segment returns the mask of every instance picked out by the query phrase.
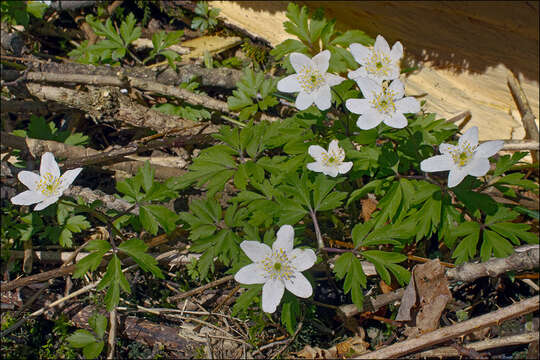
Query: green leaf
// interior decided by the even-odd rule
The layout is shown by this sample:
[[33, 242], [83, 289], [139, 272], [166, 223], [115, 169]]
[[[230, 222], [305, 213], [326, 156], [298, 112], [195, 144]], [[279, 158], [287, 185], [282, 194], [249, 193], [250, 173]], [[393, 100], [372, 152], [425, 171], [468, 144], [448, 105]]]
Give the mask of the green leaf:
[[362, 289], [366, 287], [367, 279], [363, 271], [361, 263], [352, 253], [343, 253], [335, 262], [334, 271], [338, 279], [342, 279], [345, 277], [344, 285], [343, 286], [345, 293], [351, 292], [352, 300], [359, 310], [362, 310], [363, 304], [363, 294]]
[[103, 338], [104, 335], [107, 327], [107, 322], [108, 324], [107, 318], [101, 314], [97, 313], [96, 313], [89, 317], [88, 322], [91, 328], [95, 331], [99, 338]]
[[373, 180], [359, 189], [354, 190], [350, 195], [348, 200], [346, 204], [347, 208], [349, 206], [351, 202], [355, 201], [357, 199], [362, 198], [367, 194], [371, 192], [375, 192], [375, 189], [379, 188], [382, 184], [384, 180], [382, 179], [376, 179], [378, 180]]
[[494, 177], [498, 176], [502, 174], [506, 171], [510, 169], [513, 165], [517, 164], [520, 160], [528, 154], [527, 152], [515, 152], [510, 158], [510, 155], [505, 155], [500, 157], [496, 164], [496, 168], [493, 174]]
[[214, 249], [215, 248], [211, 247], [208, 249], [202, 254], [197, 263], [199, 272], [200, 274], [200, 280], [207, 279], [209, 271], [214, 272]]
[[[360, 253], [369, 261], [373, 263], [376, 269], [378, 274], [381, 276], [382, 280], [389, 284], [391, 283], [391, 279], [388, 270], [388, 264], [394, 264], [402, 262], [407, 260], [407, 256], [398, 253], [392, 252], [383, 251], [375, 250], [367, 250]], [[396, 271], [395, 267], [389, 270]], [[398, 271], [398, 275], [402, 273]]]
[[270, 51], [270, 55], [271, 55], [277, 60], [281, 59], [286, 55], [295, 52], [304, 53], [305, 55], [309, 51], [307, 46], [300, 41], [293, 39], [288, 39], [277, 45]]
[[151, 168], [149, 161], [145, 161], [143, 166], [138, 169], [137, 174], [137, 175], [141, 177], [142, 181], [141, 182], [143, 188], [145, 192], [149, 192], [152, 187], [154, 179], [154, 176], [155, 170]]
[[45, 12], [48, 7], [48, 5], [44, 3], [36, 1], [28, 1], [26, 7], [27, 12], [37, 18], [42, 19]]
[[291, 2], [288, 6], [286, 14], [287, 18], [291, 21], [287, 21], [283, 24], [286, 32], [296, 36], [305, 43], [309, 43], [310, 39], [308, 25], [308, 16], [309, 18], [308, 10], [306, 6], [302, 6], [301, 8], [297, 5]]
[[488, 215], [492, 215], [496, 213], [498, 209], [497, 203], [488, 195], [456, 187], [453, 191], [457, 198], [473, 213], [477, 210], [481, 210]]
[[120, 288], [129, 294], [131, 291], [130, 286], [121, 269], [121, 262], [115, 253], [109, 263], [105, 274], [102, 279], [98, 284], [96, 289], [99, 291], [109, 287], [109, 288], [105, 297], [105, 303], [107, 311], [111, 311], [118, 305], [120, 294]]
[[339, 45], [346, 48], [352, 43], [359, 43], [365, 46], [372, 46], [374, 43], [374, 39], [367, 35], [363, 31], [357, 30], [349, 30], [344, 33], [334, 38], [330, 43], [333, 45]]
[[470, 259], [474, 258], [476, 254], [477, 250], [477, 246], [480, 234], [480, 225], [475, 222], [467, 222], [459, 225], [454, 231], [456, 237], [465, 236], [460, 242], [457, 246], [453, 252], [452, 257], [456, 259], [455, 262], [457, 264], [461, 264], [466, 262]]
[[158, 225], [160, 226], [168, 233], [172, 232], [176, 227], [176, 222], [178, 219], [178, 215], [164, 206], [160, 205], [149, 204], [139, 207], [139, 218], [144, 228], [151, 234], [156, 235], [158, 230]]
[[97, 340], [94, 335], [89, 332], [89, 331], [82, 329], [78, 330], [76, 330], [73, 334], [66, 338], [66, 340], [71, 344], [69, 345], [75, 348], [82, 348], [96, 342]]
[[530, 225], [526, 224], [518, 223], [503, 222], [499, 223], [493, 224], [488, 227], [501, 235], [511, 240], [515, 245], [519, 245], [521, 240], [531, 244], [538, 244], [539, 240], [537, 234], [532, 233], [528, 231], [531, 227]]
[[91, 253], [80, 260], [77, 263], [76, 269], [73, 274], [73, 278], [81, 278], [88, 270], [95, 271], [100, 264], [103, 259], [103, 257], [111, 248], [110, 244], [106, 241], [102, 240], [93, 240], [88, 243], [85, 249]]
[[525, 175], [521, 173], [517, 172], [518, 173], [513, 173], [505, 176], [500, 179], [497, 183], [498, 184], [507, 184], [516, 185], [525, 188], [525, 189], [534, 190], [538, 191], [538, 186], [536, 182], [530, 180], [524, 179], [523, 178]]
[[157, 265], [157, 260], [151, 255], [146, 253], [148, 246], [140, 239], [136, 238], [132, 238], [122, 243], [118, 247], [118, 249], [126, 253], [134, 259], [137, 263], [143, 270], [151, 273], [158, 278], [163, 279], [164, 277], [161, 271]]
[[385, 196], [381, 199], [378, 206], [381, 210], [378, 215], [376, 219], [375, 228], [382, 226], [387, 220], [391, 221], [396, 214], [399, 208], [403, 198], [402, 193], [402, 189], [399, 182], [394, 182], [392, 186]]
[[297, 319], [300, 314], [300, 305], [297, 297], [286, 294], [282, 303], [281, 319], [281, 323], [285, 326], [290, 335], [292, 335], [295, 333], [297, 325]]
[[492, 253], [497, 257], [506, 257], [512, 254], [514, 250], [511, 244], [505, 239], [495, 232], [490, 230], [485, 229], [483, 232], [483, 242], [481, 248], [481, 257], [482, 261], [486, 261], [490, 258]]
[[91, 224], [87, 221], [85, 216], [81, 215], [74, 215], [67, 219], [66, 226], [66, 228], [70, 230], [72, 232], [78, 233], [91, 227]]
[[98, 357], [102, 351], [104, 347], [104, 342], [102, 341], [98, 341], [88, 345], [83, 348], [83, 354], [84, 358], [89, 359], [94, 359]]
[[262, 284], [258, 284], [247, 287], [249, 288], [244, 292], [237, 298], [232, 310], [232, 315], [235, 316], [241, 313], [246, 312], [248, 308], [255, 300], [260, 292], [261, 294]]
[[59, 238], [59, 244], [64, 247], [71, 247], [72, 245], [72, 233], [69, 229], [65, 228], [61, 231]]

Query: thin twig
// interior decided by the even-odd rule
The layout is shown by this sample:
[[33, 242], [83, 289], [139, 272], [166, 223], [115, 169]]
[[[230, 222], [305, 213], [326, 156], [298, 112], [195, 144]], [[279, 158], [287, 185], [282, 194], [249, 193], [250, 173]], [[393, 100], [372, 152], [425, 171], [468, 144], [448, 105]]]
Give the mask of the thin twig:
[[115, 355], [115, 343], [117, 324], [117, 311], [115, 307], [109, 314], [109, 319], [110, 325], [109, 329], [108, 344], [109, 349], [107, 357], [107, 359], [113, 359], [115, 358], [114, 353]]
[[303, 321], [300, 321], [295, 332], [288, 341], [277, 353], [272, 356], [272, 359], [274, 359], [278, 357], [282, 352], [286, 350], [288, 346], [292, 343], [302, 328], [303, 324]]
[[183, 299], [200, 293], [206, 290], [216, 286], [220, 285], [229, 281], [233, 279], [234, 277], [233, 275], [229, 275], [224, 277], [204, 285], [194, 289], [188, 291], [181, 294], [172, 296], [167, 298], [168, 303], [169, 302], [178, 301]]

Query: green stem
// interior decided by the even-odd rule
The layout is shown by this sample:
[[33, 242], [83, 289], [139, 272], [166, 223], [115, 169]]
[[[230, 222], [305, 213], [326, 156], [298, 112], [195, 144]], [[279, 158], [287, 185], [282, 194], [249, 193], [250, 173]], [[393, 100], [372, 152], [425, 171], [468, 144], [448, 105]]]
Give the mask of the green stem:
[[242, 128], [246, 126], [247, 125], [241, 122], [224, 115], [220, 116], [225, 120], [239, 126], [239, 127], [243, 127]]

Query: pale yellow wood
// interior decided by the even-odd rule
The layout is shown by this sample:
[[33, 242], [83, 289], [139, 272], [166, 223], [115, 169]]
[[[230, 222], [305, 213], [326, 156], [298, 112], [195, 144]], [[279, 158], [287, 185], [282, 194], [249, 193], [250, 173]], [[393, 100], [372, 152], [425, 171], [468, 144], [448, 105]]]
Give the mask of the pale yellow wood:
[[[501, 139], [523, 139], [524, 132], [520, 117], [506, 82], [508, 71], [512, 70], [519, 79], [538, 123], [539, 114], [538, 59], [538, 2], [527, 1], [493, 2], [456, 1], [448, 2], [402, 1], [297, 1], [298, 4], [307, 4], [312, 10], [323, 6], [327, 18], [336, 18], [339, 30], [359, 29], [374, 37], [380, 33], [392, 44], [399, 39], [404, 45], [407, 63], [416, 64], [421, 68], [405, 78], [407, 93], [415, 95], [427, 92], [425, 110], [435, 112], [440, 117], [448, 118], [465, 110], [471, 110], [472, 118], [467, 127], [480, 126], [480, 140]], [[210, 5], [221, 9], [220, 17], [254, 35], [265, 39], [274, 46], [291, 36], [283, 28], [288, 1], [212, 1]]]

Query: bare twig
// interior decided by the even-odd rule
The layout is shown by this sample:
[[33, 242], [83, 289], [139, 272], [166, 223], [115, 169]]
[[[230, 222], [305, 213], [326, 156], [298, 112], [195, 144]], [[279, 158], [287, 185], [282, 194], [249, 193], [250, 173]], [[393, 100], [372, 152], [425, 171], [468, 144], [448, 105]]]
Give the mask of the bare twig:
[[[508, 76], [507, 81], [512, 95], [515, 101], [521, 116], [526, 135], [525, 134], [525, 139], [535, 140], [536, 142], [540, 142], [540, 136], [538, 128], [535, 121], [535, 117], [532, 111], [524, 92], [521, 87], [518, 81], [512, 72]], [[539, 151], [531, 151], [531, 155], [534, 162], [538, 162], [539, 156]]]
[[116, 308], [110, 312], [109, 321], [110, 325], [109, 329], [108, 344], [108, 352], [107, 359], [113, 359], [115, 358], [114, 353], [115, 355], [115, 343], [117, 324], [117, 312]]
[[400, 357], [425, 348], [431, 346], [462, 336], [479, 329], [494, 325], [498, 325], [503, 321], [518, 317], [538, 310], [540, 297], [536, 296], [512, 305], [481, 316], [424, 334], [420, 337], [403, 341], [367, 354], [362, 354], [362, 359], [383, 359]]
[[168, 302], [178, 301], [183, 299], [200, 293], [206, 290], [216, 286], [220, 285], [229, 281], [233, 279], [234, 277], [233, 275], [229, 275], [224, 277], [204, 285], [194, 289], [188, 291], [181, 294], [169, 297], [167, 299]]

